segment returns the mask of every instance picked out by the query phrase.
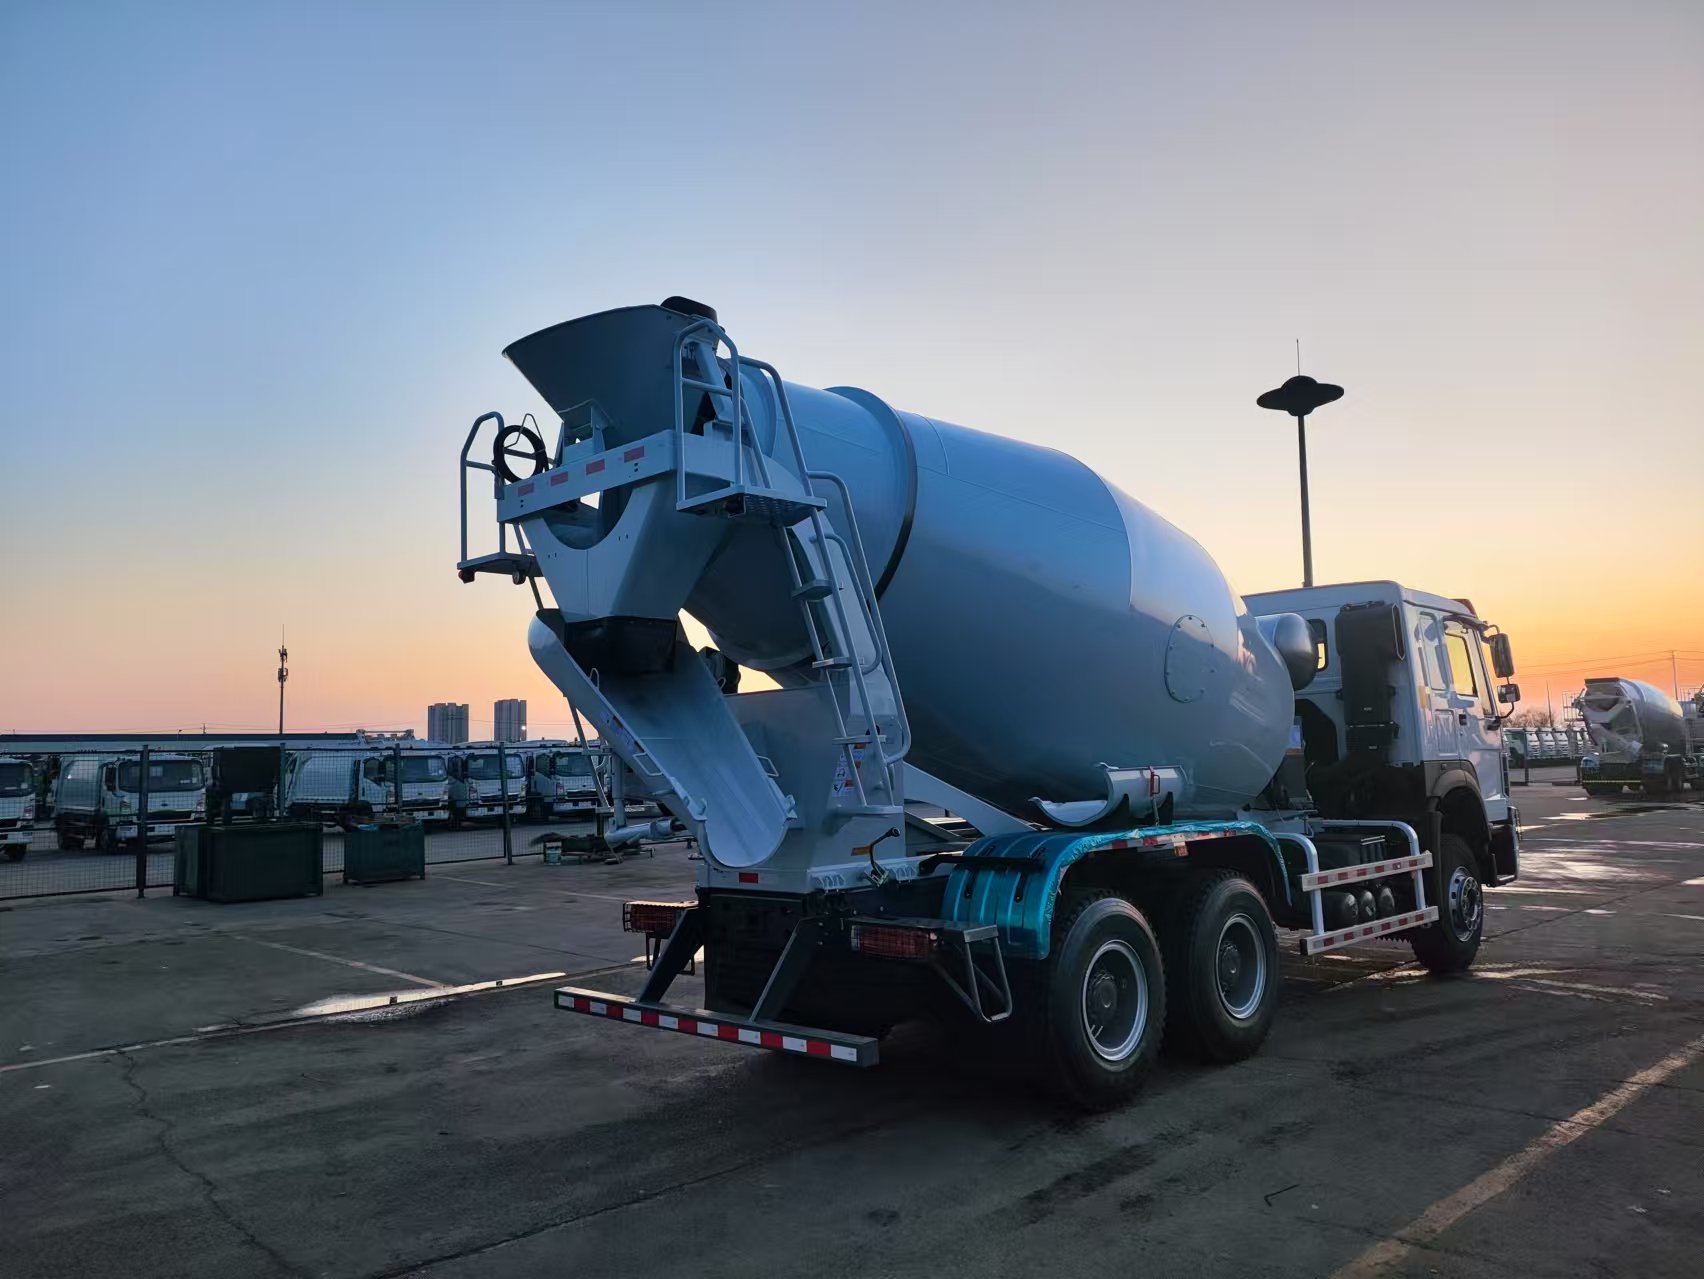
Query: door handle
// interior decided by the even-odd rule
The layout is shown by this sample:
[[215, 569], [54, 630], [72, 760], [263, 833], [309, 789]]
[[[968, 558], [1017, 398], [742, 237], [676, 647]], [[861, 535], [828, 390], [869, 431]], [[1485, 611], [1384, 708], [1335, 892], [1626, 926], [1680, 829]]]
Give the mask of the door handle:
[[1469, 718], [1465, 712], [1458, 712], [1457, 718], [1459, 725], [1466, 726]]

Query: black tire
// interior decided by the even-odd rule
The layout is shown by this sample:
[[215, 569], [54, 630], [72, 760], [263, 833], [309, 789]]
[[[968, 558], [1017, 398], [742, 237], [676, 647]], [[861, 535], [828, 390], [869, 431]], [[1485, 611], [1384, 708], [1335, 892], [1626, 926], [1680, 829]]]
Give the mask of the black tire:
[[1208, 1062], [1229, 1063], [1248, 1058], [1260, 1048], [1270, 1029], [1277, 1007], [1279, 987], [1279, 954], [1277, 934], [1264, 899], [1252, 883], [1229, 869], [1193, 874], [1185, 887], [1173, 897], [1163, 917], [1160, 933], [1167, 987], [1166, 1044]]
[[84, 841], [82, 837], [72, 833], [68, 827], [62, 823], [56, 823], [56, 831], [58, 848], [62, 851], [81, 851], [84, 845]]
[[462, 828], [465, 818], [465, 810], [452, 805], [447, 825], [450, 830], [458, 831]]
[[1163, 964], [1154, 934], [1134, 904], [1106, 890], [1063, 893], [1058, 901], [1051, 954], [1041, 967], [1028, 1028], [1039, 1054], [1043, 1079], [1052, 1091], [1077, 1106], [1094, 1111], [1126, 1102], [1143, 1083], [1157, 1055], [1164, 1029], [1166, 995]]
[[1437, 882], [1441, 887], [1438, 900], [1439, 918], [1437, 922], [1411, 934], [1411, 945], [1416, 959], [1433, 974], [1451, 974], [1465, 971], [1471, 966], [1482, 941], [1484, 919], [1483, 892], [1479, 882], [1480, 867], [1470, 845], [1459, 835], [1445, 833], [1436, 858]]
[[526, 823], [532, 825], [539, 825], [544, 824], [546, 820], [541, 799], [534, 797], [528, 799], [526, 808], [525, 819]]
[[1599, 798], [1619, 793], [1621, 789], [1620, 784], [1598, 783], [1584, 783], [1583, 787], [1588, 797]]
[[112, 854], [120, 851], [119, 842], [111, 825], [103, 825], [97, 832], [95, 838], [95, 849], [101, 853]]
[[13, 863], [21, 862], [26, 857], [28, 850], [28, 845], [6, 845], [4, 849], [4, 856], [6, 861]]

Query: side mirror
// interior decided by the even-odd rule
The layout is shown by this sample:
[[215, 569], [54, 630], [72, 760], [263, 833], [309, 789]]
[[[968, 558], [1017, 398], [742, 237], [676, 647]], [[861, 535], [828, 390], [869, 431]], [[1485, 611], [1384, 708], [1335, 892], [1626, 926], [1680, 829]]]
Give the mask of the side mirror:
[[1518, 703], [1520, 699], [1520, 689], [1518, 684], [1510, 682], [1502, 684], [1498, 691], [1499, 702], [1512, 706]]
[[1507, 679], [1515, 673], [1515, 667], [1510, 640], [1506, 634], [1498, 633], [1488, 637], [1494, 672], [1501, 679]]

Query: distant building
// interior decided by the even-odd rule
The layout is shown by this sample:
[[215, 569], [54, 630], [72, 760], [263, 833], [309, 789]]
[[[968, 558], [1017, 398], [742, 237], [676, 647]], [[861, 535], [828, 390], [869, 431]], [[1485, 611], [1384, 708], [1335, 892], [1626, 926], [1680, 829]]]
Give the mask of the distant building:
[[469, 738], [469, 704], [441, 702], [429, 705], [427, 712], [427, 738], [432, 741], [447, 744], [466, 743]]
[[527, 737], [527, 702], [523, 699], [505, 699], [494, 702], [494, 720], [493, 739], [497, 741], [525, 741]]

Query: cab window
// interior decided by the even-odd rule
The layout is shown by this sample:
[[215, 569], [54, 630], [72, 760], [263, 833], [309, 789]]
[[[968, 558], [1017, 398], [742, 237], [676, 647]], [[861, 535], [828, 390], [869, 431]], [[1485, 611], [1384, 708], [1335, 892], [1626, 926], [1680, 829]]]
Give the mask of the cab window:
[[1452, 630], [1445, 636], [1448, 648], [1453, 691], [1464, 697], [1478, 697], [1470, 650], [1465, 635]]
[[1442, 657], [1442, 628], [1438, 618], [1434, 614], [1422, 612], [1417, 614], [1415, 630], [1415, 647], [1419, 655], [1427, 687], [1433, 691], [1444, 692], [1447, 686], [1444, 679]]
[[1316, 672], [1324, 671], [1328, 665], [1329, 655], [1326, 624], [1322, 619], [1307, 619], [1307, 625], [1314, 647], [1316, 666]]

